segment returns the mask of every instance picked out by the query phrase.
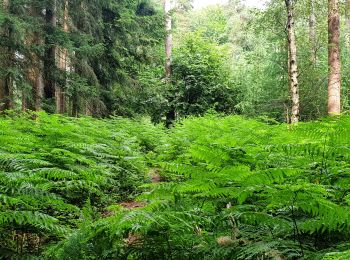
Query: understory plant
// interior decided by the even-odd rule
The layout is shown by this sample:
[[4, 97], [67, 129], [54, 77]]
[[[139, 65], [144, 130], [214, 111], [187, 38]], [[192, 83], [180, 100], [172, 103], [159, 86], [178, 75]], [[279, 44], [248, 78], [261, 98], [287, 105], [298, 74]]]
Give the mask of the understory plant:
[[129, 209], [116, 205], [109, 208], [112, 213], [109, 217], [87, 224], [68, 238], [47, 252], [47, 256], [56, 259], [173, 259], [347, 259], [350, 247], [350, 176], [349, 172], [350, 154], [350, 117], [330, 118], [311, 123], [301, 123], [297, 125], [279, 125], [268, 119], [250, 120], [238, 116], [222, 117], [215, 115], [209, 115], [202, 118], [192, 118], [185, 120], [171, 130], [164, 146], [159, 148], [158, 164], [163, 182], [143, 185], [145, 192], [138, 198], [144, 205], [135, 209]]
[[35, 114], [25, 114], [19, 115], [10, 113], [0, 118], [0, 257], [10, 258], [29, 255], [39, 255], [45, 245], [56, 242], [68, 235], [83, 222], [102, 216], [107, 205], [119, 202], [132, 200], [138, 193], [138, 187], [147, 181], [148, 163], [151, 159], [153, 151], [162, 138], [163, 134], [159, 128], [153, 125], [146, 120], [132, 120], [117, 118], [111, 118], [107, 120], [99, 120], [86, 117], [80, 118], [67, 118], [59, 115]]

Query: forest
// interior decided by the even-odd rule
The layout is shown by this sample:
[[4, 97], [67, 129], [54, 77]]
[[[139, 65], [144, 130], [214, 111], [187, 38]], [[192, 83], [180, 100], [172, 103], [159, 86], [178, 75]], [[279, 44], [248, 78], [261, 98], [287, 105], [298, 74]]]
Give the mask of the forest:
[[350, 60], [350, 0], [230, 0], [224, 1], [180, 0], [0, 0], [0, 259], [42, 259], [65, 260], [118, 259], [124, 260], [153, 259], [195, 260], [199, 259], [276, 260], [295, 259], [348, 260], [350, 256]]

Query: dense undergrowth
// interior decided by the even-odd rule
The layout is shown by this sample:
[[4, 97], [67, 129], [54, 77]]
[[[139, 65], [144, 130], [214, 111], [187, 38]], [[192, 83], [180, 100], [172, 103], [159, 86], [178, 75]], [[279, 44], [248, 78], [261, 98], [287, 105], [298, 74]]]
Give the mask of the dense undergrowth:
[[[223, 117], [209, 115], [202, 118], [187, 119], [171, 130], [165, 131], [146, 122], [117, 119], [102, 121], [87, 118], [71, 119], [55, 116], [40, 115], [35, 121], [24, 116], [13, 119], [9, 117], [1, 120], [1, 152], [0, 205], [1, 209], [0, 224], [1, 233], [0, 247], [13, 254], [38, 253], [43, 250], [42, 257], [49, 259], [349, 259], [350, 250], [350, 117], [327, 119], [311, 123], [303, 123], [294, 126], [277, 124], [266, 119], [250, 120], [235, 116]], [[150, 166], [161, 174], [161, 183], [150, 183], [146, 176]], [[140, 206], [132, 209], [124, 207], [118, 202], [132, 200], [142, 188], [143, 193], [137, 197]]]
[[32, 254], [37, 255], [42, 251], [43, 246], [57, 241], [67, 236], [71, 231], [89, 218], [97, 218], [103, 215], [104, 208], [110, 204], [133, 199], [137, 192], [137, 187], [147, 181], [148, 156], [152, 157], [152, 151], [159, 142], [158, 134], [162, 134], [159, 130], [148, 122], [134, 121], [123, 119], [96, 120], [89, 118], [70, 119], [60, 116], [49, 116], [45, 114], [19, 116], [10, 114], [0, 119], [0, 256], [7, 258]]

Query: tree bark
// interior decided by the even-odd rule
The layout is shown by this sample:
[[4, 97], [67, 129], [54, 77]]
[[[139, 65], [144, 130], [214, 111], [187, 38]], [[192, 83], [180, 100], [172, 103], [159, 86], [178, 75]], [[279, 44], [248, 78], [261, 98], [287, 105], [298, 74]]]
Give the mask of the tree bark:
[[[7, 72], [0, 80], [0, 111], [3, 111], [9, 109], [13, 109], [13, 80], [11, 76]], [[13, 59], [13, 55], [11, 51], [10, 47], [6, 47], [4, 46], [1, 51], [4, 55], [3, 60], [3, 64], [4, 68], [7, 68], [11, 66], [10, 64]], [[3, 0], [3, 7], [5, 11], [9, 11], [9, 7], [10, 3], [9, 0]], [[11, 37], [11, 33], [8, 29], [4, 29], [3, 33], [8, 37]]]
[[345, 16], [346, 32], [345, 36], [346, 44], [347, 48], [350, 48], [350, 0], [346, 0], [345, 12]]
[[[170, 85], [171, 83], [172, 71], [171, 66], [172, 66], [171, 62], [172, 52], [173, 43], [172, 32], [172, 19], [171, 15], [172, 1], [170, 0], [164, 0], [165, 23], [166, 34], [165, 45], [165, 52], [166, 56], [165, 65], [165, 75], [167, 84]], [[165, 124], [167, 128], [170, 128], [173, 124], [173, 123], [176, 119], [176, 111], [174, 106], [172, 103], [174, 98], [170, 95], [168, 98], [169, 106], [168, 110], [166, 114], [166, 120]]]
[[165, 24], [166, 28], [165, 50], [166, 58], [165, 67], [165, 71], [167, 80], [171, 79], [171, 66], [172, 46], [172, 20], [170, 12], [171, 10], [171, 0], [164, 0], [164, 10], [166, 18]]
[[35, 59], [35, 63], [38, 64], [38, 67], [34, 67], [30, 68], [28, 75], [28, 78], [31, 83], [33, 87], [33, 107], [34, 111], [40, 111], [42, 107], [42, 100], [43, 96], [44, 84], [43, 75], [41, 69], [41, 62], [36, 56]]
[[312, 64], [315, 65], [317, 60], [317, 37], [316, 30], [317, 22], [315, 12], [315, 0], [310, 0], [310, 8], [309, 27], [309, 34], [311, 49], [311, 54], [310, 59]]
[[74, 93], [72, 99], [72, 111], [71, 116], [76, 117], [78, 117], [79, 113], [79, 111], [78, 98], [76, 93]]
[[22, 112], [26, 112], [27, 108], [27, 98], [26, 93], [22, 92], [21, 101], [22, 102], [21, 107]]
[[[67, 80], [65, 76], [62, 83], [62, 86], [56, 86], [55, 92], [56, 106], [56, 112], [62, 114], [66, 112], [66, 107], [65, 94], [63, 91], [63, 84], [65, 87]], [[66, 74], [67, 70], [68, 62], [68, 50], [64, 48], [61, 48], [59, 54], [59, 59], [58, 66], [61, 71], [64, 75]], [[68, 0], [66, 0], [64, 6], [63, 28], [64, 33], [68, 33], [69, 29], [68, 23], [69, 15], [69, 5]]]
[[[27, 78], [32, 86], [32, 94], [33, 101], [30, 108], [36, 111], [40, 111], [42, 107], [42, 102], [44, 90], [43, 64], [40, 55], [34, 51], [31, 51], [27, 57], [29, 64], [27, 72]], [[43, 41], [40, 32], [34, 32], [33, 35], [28, 35], [27, 41], [30, 45], [39, 46], [43, 44]], [[32, 7], [30, 11], [31, 11], [31, 15], [36, 16], [40, 12], [36, 8]], [[24, 103], [27, 104], [26, 100]]]
[[298, 70], [297, 59], [297, 50], [295, 33], [294, 24], [294, 11], [293, 0], [285, 0], [288, 16], [287, 22], [288, 40], [288, 45], [289, 57], [288, 61], [289, 65], [288, 67], [289, 73], [289, 87], [291, 95], [292, 102], [291, 117], [291, 123], [298, 123], [300, 117], [299, 98]]
[[0, 111], [6, 110], [6, 102], [5, 104], [6, 100], [5, 83], [4, 79], [1, 79], [0, 82]]
[[48, 3], [48, 7], [46, 8], [46, 12], [45, 16], [47, 28], [46, 33], [47, 36], [45, 44], [49, 47], [46, 50], [44, 68], [45, 66], [45, 98], [51, 100], [56, 100], [57, 76], [57, 47], [55, 42], [53, 42], [53, 36], [57, 27], [57, 5], [56, 0], [52, 0]]
[[329, 67], [328, 86], [328, 115], [336, 115], [341, 113], [341, 74], [340, 51], [340, 21], [339, 4], [339, 0], [328, 0], [328, 63]]

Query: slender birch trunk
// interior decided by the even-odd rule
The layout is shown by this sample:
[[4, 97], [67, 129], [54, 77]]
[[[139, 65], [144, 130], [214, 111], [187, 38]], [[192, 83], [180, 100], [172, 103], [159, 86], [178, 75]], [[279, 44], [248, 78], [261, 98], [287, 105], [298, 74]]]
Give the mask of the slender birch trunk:
[[300, 117], [299, 98], [298, 70], [297, 61], [297, 50], [295, 33], [294, 24], [294, 19], [293, 0], [285, 0], [288, 16], [287, 25], [288, 35], [289, 63], [288, 70], [289, 68], [289, 87], [291, 95], [292, 102], [291, 119], [291, 123], [297, 123]]
[[[166, 36], [165, 43], [165, 55], [166, 53], [165, 70], [166, 82], [171, 85], [171, 78], [172, 74], [171, 67], [172, 47], [173, 43], [172, 34], [172, 19], [170, 11], [171, 13], [172, 4], [171, 0], [164, 0], [164, 3], [165, 21]], [[172, 103], [172, 98], [171, 96], [168, 100], [170, 104], [169, 109], [166, 115], [166, 126], [169, 128], [173, 123], [176, 119], [176, 112], [174, 106], [170, 103]]]
[[328, 62], [329, 66], [328, 87], [328, 113], [331, 115], [336, 115], [341, 113], [341, 73], [340, 50], [340, 21], [339, 4], [339, 0], [328, 0]]
[[171, 78], [171, 65], [172, 45], [172, 19], [170, 14], [171, 8], [171, 0], [164, 0], [164, 9], [166, 17], [166, 33], [167, 33], [165, 41], [165, 45], [166, 61], [165, 66], [166, 78], [169, 79]]

